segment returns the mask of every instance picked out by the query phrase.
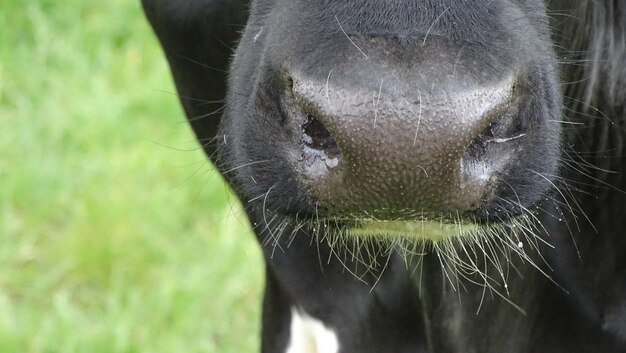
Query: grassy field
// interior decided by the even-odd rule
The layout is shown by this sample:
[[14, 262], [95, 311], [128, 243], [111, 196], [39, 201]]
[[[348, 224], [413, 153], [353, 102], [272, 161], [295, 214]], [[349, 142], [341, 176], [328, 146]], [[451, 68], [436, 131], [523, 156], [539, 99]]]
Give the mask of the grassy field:
[[2, 0], [0, 12], [0, 353], [61, 352], [255, 352], [258, 346], [259, 310], [263, 278], [261, 255], [239, 207], [216, 172], [207, 163], [182, 115], [162, 53], [142, 14], [138, 0], [96, 0], [38, 1]]

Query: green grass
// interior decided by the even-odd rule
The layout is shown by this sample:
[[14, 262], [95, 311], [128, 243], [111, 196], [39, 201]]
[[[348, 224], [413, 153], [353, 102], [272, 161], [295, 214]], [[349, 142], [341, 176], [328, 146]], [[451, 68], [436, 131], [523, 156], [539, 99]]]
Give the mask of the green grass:
[[238, 205], [219, 176], [206, 161], [185, 121], [175, 95], [173, 87], [163, 55], [143, 16], [138, 0], [94, 0], [40, 1], [4, 0], [0, 8], [0, 225], [0, 353], [55, 352], [253, 352], [258, 350], [259, 308], [264, 275], [259, 250]]

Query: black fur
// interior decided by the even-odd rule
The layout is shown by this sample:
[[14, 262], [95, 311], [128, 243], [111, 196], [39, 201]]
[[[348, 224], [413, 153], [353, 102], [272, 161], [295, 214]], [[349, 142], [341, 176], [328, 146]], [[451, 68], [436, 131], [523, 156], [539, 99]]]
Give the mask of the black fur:
[[[142, 0], [145, 11], [166, 52], [185, 111], [201, 144], [241, 199], [263, 247], [268, 269], [264, 304], [262, 352], [285, 352], [289, 339], [290, 309], [296, 306], [337, 331], [342, 353], [398, 352], [626, 352], [626, 0], [501, 0], [497, 1], [261, 0]], [[487, 260], [458, 249], [459, 260], [476, 263], [481, 273], [464, 273], [442, 260], [431, 246], [417, 247], [419, 254], [409, 257], [410, 266], [384, 242], [359, 243], [340, 234], [345, 225], [358, 221], [369, 208], [332, 209], [319, 200], [289, 155], [297, 152], [300, 132], [283, 100], [294, 72], [302, 72], [322, 83], [330, 77], [329, 69], [340, 67], [340, 78], [366, 90], [379, 88], [367, 78], [380, 68], [366, 70], [377, 53], [386, 48], [389, 66], [442, 55], [440, 70], [488, 82], [514, 69], [522, 71], [520, 121], [529, 126], [515, 156], [493, 187], [494, 191], [468, 218], [483, 224], [506, 223], [520, 213], [531, 214], [538, 239], [523, 240], [526, 258], [499, 242]], [[477, 155], [496, 156], [501, 152], [478, 150]], [[416, 208], [401, 217], [412, 217], [423, 210]], [[479, 250], [488, 243], [468, 249], [456, 243], [455, 248]], [[499, 268], [510, 270], [497, 279]], [[388, 201], [371, 201], [377, 207]]]

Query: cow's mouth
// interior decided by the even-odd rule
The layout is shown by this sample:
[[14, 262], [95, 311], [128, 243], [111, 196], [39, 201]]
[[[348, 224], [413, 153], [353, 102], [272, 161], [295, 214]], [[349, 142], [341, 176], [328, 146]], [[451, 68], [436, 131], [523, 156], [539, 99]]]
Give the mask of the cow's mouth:
[[436, 246], [479, 244], [485, 244], [495, 242], [502, 249], [508, 248], [518, 252], [525, 247], [521, 243], [532, 244], [536, 248], [539, 243], [547, 243], [541, 239], [542, 225], [538, 220], [535, 212], [531, 208], [519, 213], [504, 213], [495, 218], [489, 219], [477, 217], [452, 216], [444, 214], [416, 215], [415, 213], [385, 217], [381, 215], [369, 214], [334, 216], [325, 215], [321, 212], [316, 215], [305, 214], [289, 215], [284, 214], [296, 230], [302, 230], [318, 242], [329, 238], [331, 243], [340, 245], [354, 242], [359, 243], [372, 241], [377, 244], [397, 246], [408, 248], [429, 244]]
[[441, 221], [393, 221], [366, 220], [357, 222], [354, 226], [345, 228], [345, 232], [348, 236], [365, 237], [372, 237], [381, 239], [398, 237], [411, 239], [422, 240], [439, 241], [458, 237], [462, 237], [477, 233], [481, 229], [481, 225], [475, 223], [459, 222], [452, 223]]

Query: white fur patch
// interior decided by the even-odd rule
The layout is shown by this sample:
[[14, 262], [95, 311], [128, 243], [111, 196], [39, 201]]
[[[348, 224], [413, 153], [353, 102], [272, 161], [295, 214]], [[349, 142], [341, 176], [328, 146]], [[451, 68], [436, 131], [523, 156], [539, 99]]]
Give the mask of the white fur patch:
[[337, 353], [339, 350], [339, 345], [336, 333], [326, 326], [320, 321], [308, 315], [301, 310], [292, 307], [291, 312], [290, 340], [285, 353]]

